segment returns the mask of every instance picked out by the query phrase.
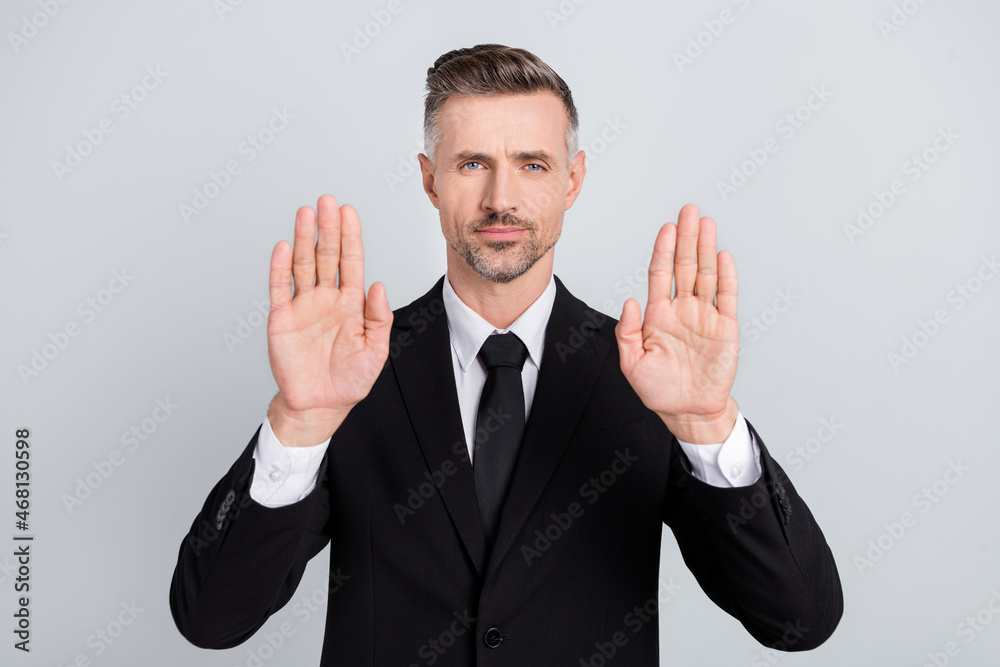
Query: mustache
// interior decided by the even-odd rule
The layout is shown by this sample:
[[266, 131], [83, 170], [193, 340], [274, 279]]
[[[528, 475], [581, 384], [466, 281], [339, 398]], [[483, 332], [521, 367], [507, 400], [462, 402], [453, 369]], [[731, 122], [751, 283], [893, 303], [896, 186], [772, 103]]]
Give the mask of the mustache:
[[529, 219], [520, 217], [509, 213], [499, 214], [494, 213], [471, 223], [469, 229], [472, 232], [491, 227], [500, 227], [513, 226], [520, 227], [529, 231], [535, 231], [536, 227], [535, 223]]

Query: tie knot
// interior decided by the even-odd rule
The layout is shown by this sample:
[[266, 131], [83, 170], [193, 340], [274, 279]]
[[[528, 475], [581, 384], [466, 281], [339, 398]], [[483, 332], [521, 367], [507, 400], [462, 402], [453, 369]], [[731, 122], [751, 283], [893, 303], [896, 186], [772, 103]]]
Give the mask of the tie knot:
[[501, 366], [514, 368], [520, 373], [528, 354], [526, 346], [514, 333], [510, 332], [506, 334], [490, 334], [479, 351], [479, 356], [488, 370]]

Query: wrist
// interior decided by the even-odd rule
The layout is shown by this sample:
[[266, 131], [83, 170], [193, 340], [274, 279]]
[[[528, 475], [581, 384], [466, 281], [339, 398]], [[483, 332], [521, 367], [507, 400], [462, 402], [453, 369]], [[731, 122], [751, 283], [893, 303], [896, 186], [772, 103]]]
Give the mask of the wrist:
[[734, 399], [730, 396], [727, 400], [726, 406], [720, 411], [713, 413], [658, 414], [673, 435], [680, 440], [693, 444], [715, 444], [725, 442], [733, 430], [740, 410]]
[[318, 408], [303, 410], [295, 410], [288, 407], [280, 391], [272, 400], [269, 406], [267, 417], [274, 435], [284, 447], [309, 447], [321, 444], [330, 438], [346, 417], [349, 410]]

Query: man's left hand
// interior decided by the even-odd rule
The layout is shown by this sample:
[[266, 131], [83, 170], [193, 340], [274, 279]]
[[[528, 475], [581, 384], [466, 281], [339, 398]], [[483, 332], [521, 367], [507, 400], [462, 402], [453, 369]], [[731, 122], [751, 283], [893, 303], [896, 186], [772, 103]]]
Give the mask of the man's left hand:
[[[724, 442], [734, 427], [739, 408], [729, 394], [735, 378], [739, 348], [737, 311], [737, 275], [734, 258], [727, 252], [717, 252], [715, 223], [710, 217], [699, 218], [699, 209], [689, 203], [680, 210], [677, 224], [667, 223], [659, 230], [648, 272], [648, 299], [644, 318], [637, 300], [626, 299], [616, 331], [623, 373], [643, 403], [657, 413], [677, 438], [691, 444]], [[676, 294], [671, 298], [672, 282], [676, 282]]]

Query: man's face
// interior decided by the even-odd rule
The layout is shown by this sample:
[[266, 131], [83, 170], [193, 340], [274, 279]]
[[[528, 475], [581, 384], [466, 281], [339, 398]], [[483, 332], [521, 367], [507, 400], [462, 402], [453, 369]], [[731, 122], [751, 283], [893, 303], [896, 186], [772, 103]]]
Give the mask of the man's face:
[[426, 156], [420, 155], [425, 190], [440, 214], [442, 230], [449, 247], [449, 268], [461, 257], [465, 265], [487, 281], [506, 284], [526, 272], [550, 251], [560, 236], [563, 213], [572, 205], [582, 184], [585, 167], [581, 151], [568, 166], [566, 139], [568, 117], [560, 99], [553, 93], [541, 92], [532, 94], [483, 97], [451, 97], [442, 105], [438, 122], [440, 140], [436, 149], [436, 163], [432, 166]]

